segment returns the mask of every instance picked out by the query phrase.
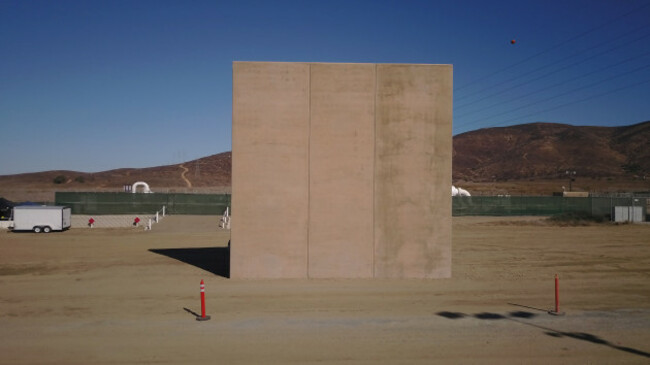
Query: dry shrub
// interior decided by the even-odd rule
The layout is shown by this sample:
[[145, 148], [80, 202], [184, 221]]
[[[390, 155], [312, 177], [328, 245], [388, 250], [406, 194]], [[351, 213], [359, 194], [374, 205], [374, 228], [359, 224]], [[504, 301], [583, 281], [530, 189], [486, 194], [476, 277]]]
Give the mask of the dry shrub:
[[583, 212], [564, 212], [551, 216], [546, 220], [551, 224], [561, 226], [588, 226], [596, 224], [600, 224], [604, 221], [602, 217], [594, 216], [589, 213]]

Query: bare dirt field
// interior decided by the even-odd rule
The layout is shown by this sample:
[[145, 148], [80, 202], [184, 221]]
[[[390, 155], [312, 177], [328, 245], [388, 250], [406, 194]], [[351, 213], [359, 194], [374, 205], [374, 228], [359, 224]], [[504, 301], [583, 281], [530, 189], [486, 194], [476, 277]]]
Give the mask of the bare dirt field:
[[[453, 279], [433, 280], [233, 280], [226, 278], [228, 232], [217, 230], [218, 217], [174, 216], [166, 218], [151, 231], [139, 229], [73, 229], [61, 233], [41, 234], [0, 232], [0, 364], [290, 364], [380, 364], [650, 364], [650, 224], [561, 227], [545, 224], [538, 218], [499, 218], [453, 217]], [[193, 313], [200, 312], [199, 281], [205, 279], [208, 321], [197, 322]], [[554, 306], [554, 275], [559, 273], [562, 317], [546, 313]]]

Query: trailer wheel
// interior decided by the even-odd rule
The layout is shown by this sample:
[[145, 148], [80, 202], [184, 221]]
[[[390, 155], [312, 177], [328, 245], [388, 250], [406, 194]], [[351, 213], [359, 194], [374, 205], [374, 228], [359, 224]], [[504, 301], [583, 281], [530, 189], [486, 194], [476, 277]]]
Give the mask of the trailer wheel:
[[40, 233], [42, 230], [42, 228], [38, 226], [34, 227], [33, 228], [33, 232], [36, 233]]
[[49, 226], [45, 226], [44, 228], [43, 226], [43, 233], [49, 233], [51, 232], [51, 228]]

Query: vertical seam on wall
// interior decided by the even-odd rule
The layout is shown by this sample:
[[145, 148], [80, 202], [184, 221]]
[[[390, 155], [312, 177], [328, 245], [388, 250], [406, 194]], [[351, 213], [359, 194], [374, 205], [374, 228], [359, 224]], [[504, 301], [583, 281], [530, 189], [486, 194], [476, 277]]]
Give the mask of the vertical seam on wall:
[[311, 90], [312, 64], [308, 64], [308, 99], [309, 97], [308, 106], [308, 134], [307, 169], [307, 184], [308, 182], [307, 191], [308, 195], [307, 204], [307, 226], [306, 255], [307, 253], [306, 262], [306, 277], [310, 280], [310, 237], [311, 215], [311, 117], [312, 113], [311, 102], [312, 101]]
[[376, 174], [377, 152], [377, 103], [378, 66], [376, 63], [374, 66], [375, 79], [374, 86], [373, 124], [373, 166], [372, 177], [373, 181], [372, 202], [372, 273], [372, 277], [376, 278], [376, 267], [375, 269], [376, 261], [376, 221], [375, 223], [376, 199], [377, 195], [376, 190]]

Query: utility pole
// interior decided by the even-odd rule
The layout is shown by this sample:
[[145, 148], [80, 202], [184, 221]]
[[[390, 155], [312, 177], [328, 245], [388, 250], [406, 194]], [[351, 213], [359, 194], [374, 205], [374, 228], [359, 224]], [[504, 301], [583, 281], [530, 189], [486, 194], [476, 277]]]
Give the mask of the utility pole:
[[569, 180], [569, 190], [571, 193], [572, 189], [572, 182], [575, 181], [576, 170], [566, 170], [566, 175], [568, 176]]

